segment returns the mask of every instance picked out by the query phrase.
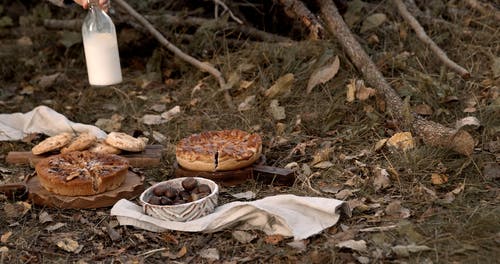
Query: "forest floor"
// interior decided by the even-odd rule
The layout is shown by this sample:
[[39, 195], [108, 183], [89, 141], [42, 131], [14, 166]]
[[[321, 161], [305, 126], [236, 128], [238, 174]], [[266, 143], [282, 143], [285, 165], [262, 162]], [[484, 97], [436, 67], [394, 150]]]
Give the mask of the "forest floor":
[[[465, 156], [449, 150], [427, 146], [414, 134], [415, 147], [406, 151], [374, 147], [380, 141], [406, 129], [393, 123], [378, 95], [347, 100], [348, 84], [363, 79], [333, 37], [327, 33], [319, 40], [309, 40], [307, 30], [300, 22], [290, 18], [277, 1], [226, 1], [231, 9], [245, 24], [293, 40], [289, 42], [263, 41], [224, 24], [235, 25], [235, 20], [223, 13], [215, 24], [213, 1], [130, 1], [131, 5], [148, 18], [172, 43], [199, 60], [209, 62], [221, 71], [231, 85], [228, 91], [238, 109], [229, 109], [217, 81], [210, 75], [175, 57], [118, 6], [111, 14], [117, 28], [124, 82], [110, 87], [92, 87], [88, 84], [80, 30], [45, 28], [44, 19], [82, 19], [86, 13], [78, 7], [63, 9], [42, 1], [3, 1], [0, 7], [0, 113], [27, 112], [40, 105], [48, 106], [75, 122], [102, 126], [104, 130], [146, 135], [151, 143], [164, 146], [161, 166], [139, 169], [145, 177], [145, 186], [172, 178], [176, 143], [182, 138], [201, 131], [236, 128], [259, 133], [263, 138], [266, 163], [278, 167], [296, 165], [297, 180], [291, 187], [251, 180], [236, 186], [222, 188], [220, 204], [237, 201], [232, 195], [251, 190], [258, 198], [287, 193], [343, 199], [352, 207], [352, 217], [343, 216], [338, 224], [301, 242], [282, 236], [270, 236], [255, 230], [240, 232], [231, 229], [209, 234], [172, 231], [157, 233], [120, 225], [108, 208], [90, 209], [56, 209], [0, 198], [0, 263], [358, 263], [497, 263], [500, 250], [500, 32], [498, 20], [473, 10], [461, 1], [417, 1], [426, 18], [419, 18], [428, 34], [453, 60], [471, 72], [470, 79], [464, 79], [444, 67], [432, 52], [422, 44], [389, 1], [349, 1], [344, 17], [359, 41], [391, 85], [412, 108], [426, 118], [450, 127], [466, 117], [476, 117], [480, 125], [465, 126], [476, 142], [473, 155]], [[4, 159], [10, 151], [28, 151], [45, 136], [40, 135], [21, 141], [3, 141], [0, 145], [0, 183], [19, 182], [34, 171], [31, 166], [7, 164]], [[327, 83], [316, 85], [308, 95], [304, 92], [313, 72], [335, 57], [341, 61], [338, 73]], [[180, 106], [181, 114], [162, 124], [145, 124], [144, 115], [158, 115], [175, 107]], [[204, 18], [208, 21], [200, 25], [174, 23], [160, 19], [163, 14]], [[286, 74], [293, 74], [293, 82], [274, 98], [265, 92]], [[71, 247], [61, 245], [63, 241], [77, 242]], [[309, 6], [314, 13], [318, 7]]]

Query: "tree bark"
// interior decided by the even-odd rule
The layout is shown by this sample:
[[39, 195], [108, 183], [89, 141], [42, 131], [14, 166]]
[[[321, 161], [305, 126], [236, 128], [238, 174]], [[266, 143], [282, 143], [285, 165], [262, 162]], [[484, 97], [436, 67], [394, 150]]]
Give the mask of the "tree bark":
[[431, 146], [436, 146], [448, 148], [465, 155], [471, 155], [474, 147], [474, 141], [470, 134], [465, 131], [459, 131], [444, 126], [438, 123], [431, 121], [425, 119], [415, 113], [405, 114], [405, 106], [402, 100], [392, 87], [388, 83], [384, 77], [351, 32], [331, 0], [318, 0], [320, 4], [321, 14], [326, 24], [327, 29], [335, 36], [352, 62], [362, 74], [366, 82], [376, 89], [380, 93], [384, 96], [389, 114], [391, 115], [403, 125], [422, 138], [425, 143]]

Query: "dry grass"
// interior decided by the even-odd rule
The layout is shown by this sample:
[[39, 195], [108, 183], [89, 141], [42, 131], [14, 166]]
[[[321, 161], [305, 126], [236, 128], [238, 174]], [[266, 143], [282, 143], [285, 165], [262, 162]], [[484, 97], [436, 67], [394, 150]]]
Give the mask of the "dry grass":
[[[262, 134], [265, 143], [264, 150], [268, 164], [282, 167], [291, 162], [309, 163], [317, 150], [329, 143], [333, 148], [332, 166], [310, 179], [312, 186], [317, 189], [337, 184], [357, 191], [347, 200], [362, 199], [367, 204], [380, 206], [365, 210], [355, 209], [352, 218], [343, 218], [340, 223], [350, 228], [349, 232], [337, 226], [308, 239], [307, 250], [301, 252], [287, 245], [291, 238], [272, 246], [265, 242], [266, 235], [256, 231], [248, 231], [257, 237], [250, 243], [241, 244], [232, 237], [232, 230], [209, 234], [192, 234], [179, 232], [153, 233], [133, 228], [116, 226], [116, 220], [109, 216], [109, 208], [93, 210], [61, 210], [34, 206], [24, 215], [12, 218], [0, 213], [0, 235], [10, 231], [12, 235], [2, 246], [9, 247], [9, 252], [1, 256], [0, 263], [19, 263], [34, 262], [67, 263], [84, 259], [88, 261], [157, 263], [169, 260], [162, 252], [178, 253], [185, 245], [188, 253], [176, 260], [182, 263], [210, 263], [198, 255], [201, 249], [218, 248], [223, 263], [349, 263], [360, 255], [368, 257], [372, 263], [408, 262], [413, 263], [494, 263], [498, 254], [500, 220], [498, 179], [487, 178], [483, 173], [484, 164], [498, 162], [498, 154], [487, 150], [486, 145], [500, 139], [500, 127], [498, 98], [494, 99], [491, 94], [499, 87], [499, 79], [494, 79], [490, 68], [492, 56], [500, 55], [500, 34], [493, 20], [471, 12], [459, 4], [457, 17], [446, 17], [449, 13], [446, 8], [430, 0], [425, 2], [432, 14], [442, 15], [457, 25], [449, 28], [437, 24], [426, 28], [429, 35], [458, 63], [472, 71], [473, 77], [469, 80], [463, 80], [443, 68], [430, 51], [421, 45], [411, 31], [404, 37], [398, 32], [406, 27], [388, 4], [372, 5], [371, 13], [383, 12], [389, 15], [389, 21], [370, 33], [358, 35], [363, 44], [392, 85], [402, 96], [409, 96], [411, 105], [425, 103], [433, 108], [434, 113], [428, 118], [453, 127], [456, 120], [469, 115], [477, 116], [483, 126], [471, 132], [478, 143], [475, 153], [468, 158], [440, 149], [431, 148], [418, 141], [416, 149], [406, 153], [381, 151], [346, 160], [342, 156], [357, 155], [372, 148], [379, 139], [388, 137], [397, 131], [387, 125], [387, 114], [378, 109], [374, 99], [349, 103], [345, 99], [345, 86], [351, 78], [361, 78], [333, 40], [285, 44], [248, 42], [235, 46], [210, 30], [202, 32], [208, 38], [185, 45], [179, 40], [174, 41], [189, 53], [211, 61], [228, 77], [234, 74], [254, 84], [243, 90], [236, 84], [230, 91], [237, 105], [251, 95], [257, 96], [253, 109], [241, 112], [228, 110], [215, 80], [174, 58], [158, 46], [150, 50], [125, 54], [124, 83], [111, 88], [95, 88], [87, 86], [80, 43], [67, 49], [59, 44], [54, 31], [21, 29], [3, 30], [1, 35], [12, 42], [24, 35], [36, 40], [31, 48], [15, 47], [2, 40], [0, 57], [4, 62], [0, 69], [1, 77], [0, 108], [2, 113], [25, 112], [40, 104], [46, 104], [74, 121], [92, 124], [99, 118], [110, 118], [112, 114], [123, 115], [122, 132], [159, 132], [166, 136], [164, 161], [160, 167], [143, 169], [147, 184], [171, 177], [174, 159], [173, 147], [179, 139], [191, 133], [203, 130], [234, 128], [256, 131]], [[265, 185], [260, 182], [251, 181], [239, 186], [225, 189], [222, 195], [222, 204], [233, 200], [229, 193], [253, 190], [258, 198], [281, 193], [317, 195], [300, 182], [290, 187]], [[328, 84], [317, 86], [309, 96], [304, 93], [309, 76], [317, 66], [317, 60], [326, 54], [339, 54], [342, 69]], [[295, 81], [290, 94], [278, 98], [281, 106], [285, 107], [287, 118], [278, 122], [268, 112], [270, 101], [262, 92], [286, 73], [294, 73]], [[139, 120], [145, 113], [153, 113], [151, 106], [159, 103], [171, 107], [181, 105], [184, 114], [168, 123], [156, 126], [146, 126]], [[31, 172], [31, 168], [9, 165], [0, 160], [0, 182], [12, 182]], [[355, 240], [364, 239], [368, 244], [368, 252], [358, 253], [333, 246], [351, 231]], [[374, 166], [391, 169], [391, 188], [375, 191], [372, 183]], [[408, 258], [396, 256], [389, 248], [396, 245], [406, 245], [412, 242], [429, 246], [431, 250], [413, 254]], [[69, 235], [84, 246], [79, 254], [68, 253], [58, 248], [53, 241]], [[383, 212], [391, 201], [399, 201], [412, 213], [408, 219], [390, 217]], [[61, 71], [66, 75], [48, 88], [38, 88], [34, 78]], [[29, 150], [35, 143], [1, 142], [0, 149], [3, 157], [10, 151]], [[63, 222], [65, 226], [53, 232], [46, 231], [47, 224], [40, 224], [38, 217], [43, 210], [54, 218], [54, 223]], [[380, 233], [359, 232], [363, 227], [397, 225], [396, 229]], [[465, 187], [450, 204], [441, 200], [445, 195], [462, 183]], [[436, 186], [431, 183], [431, 173], [445, 173], [449, 178], [449, 182]], [[462, 112], [470, 99], [475, 99], [477, 112], [470, 114]], [[155, 72], [160, 78], [143, 87], [144, 81], [152, 80], [146, 69], [159, 69], [163, 72]], [[112, 241], [106, 228], [110, 224], [121, 235], [118, 240]], [[380, 44], [368, 44], [366, 40], [370, 34], [378, 34]], [[303, 152], [290, 153], [299, 143], [310, 143]], [[27, 84], [35, 86], [34, 94], [19, 94]], [[432, 199], [422, 186], [434, 191], [440, 199]], [[344, 184], [355, 175], [358, 183], [351, 187]], [[406, 51], [412, 55], [400, 61], [398, 55]], [[22, 64], [32, 56], [38, 59], [34, 64]], [[458, 100], [447, 103], [446, 96], [456, 96]], [[334, 198], [335, 194], [325, 192], [321, 196]], [[287, 139], [280, 144], [276, 143], [277, 136]], [[0, 207], [5, 209], [9, 201], [1, 201]], [[192, 89], [200, 83], [202, 88], [194, 93]], [[242, 70], [237, 67], [252, 64], [250, 68]], [[279, 132], [277, 123], [283, 123], [284, 129]], [[143, 13], [149, 10], [147, 6], [140, 6]], [[40, 16], [30, 13], [34, 22]], [[164, 27], [169, 33], [178, 29]], [[60, 10], [50, 9], [59, 14]]]

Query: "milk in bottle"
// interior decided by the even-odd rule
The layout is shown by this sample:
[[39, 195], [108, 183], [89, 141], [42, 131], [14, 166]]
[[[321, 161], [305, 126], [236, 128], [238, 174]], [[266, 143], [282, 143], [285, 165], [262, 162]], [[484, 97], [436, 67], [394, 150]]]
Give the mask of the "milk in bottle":
[[87, 68], [89, 83], [95, 86], [105, 86], [120, 83], [122, 80], [122, 76], [119, 57], [118, 47], [115, 28], [111, 18], [98, 6], [98, 0], [89, 0], [89, 12], [85, 18], [82, 27], [82, 33], [85, 56]]

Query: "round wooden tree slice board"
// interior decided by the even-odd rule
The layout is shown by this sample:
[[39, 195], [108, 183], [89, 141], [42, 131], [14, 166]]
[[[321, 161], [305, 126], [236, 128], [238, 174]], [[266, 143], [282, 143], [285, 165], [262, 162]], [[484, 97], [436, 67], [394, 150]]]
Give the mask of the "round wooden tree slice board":
[[29, 191], [29, 199], [33, 201], [34, 204], [51, 207], [64, 208], [97, 208], [113, 206], [119, 199], [132, 199], [140, 195], [144, 190], [143, 182], [145, 178], [129, 170], [124, 182], [120, 187], [114, 190], [95, 195], [87, 196], [65, 196], [56, 194], [48, 191], [41, 185], [37, 176], [35, 175], [29, 178], [26, 183]]

